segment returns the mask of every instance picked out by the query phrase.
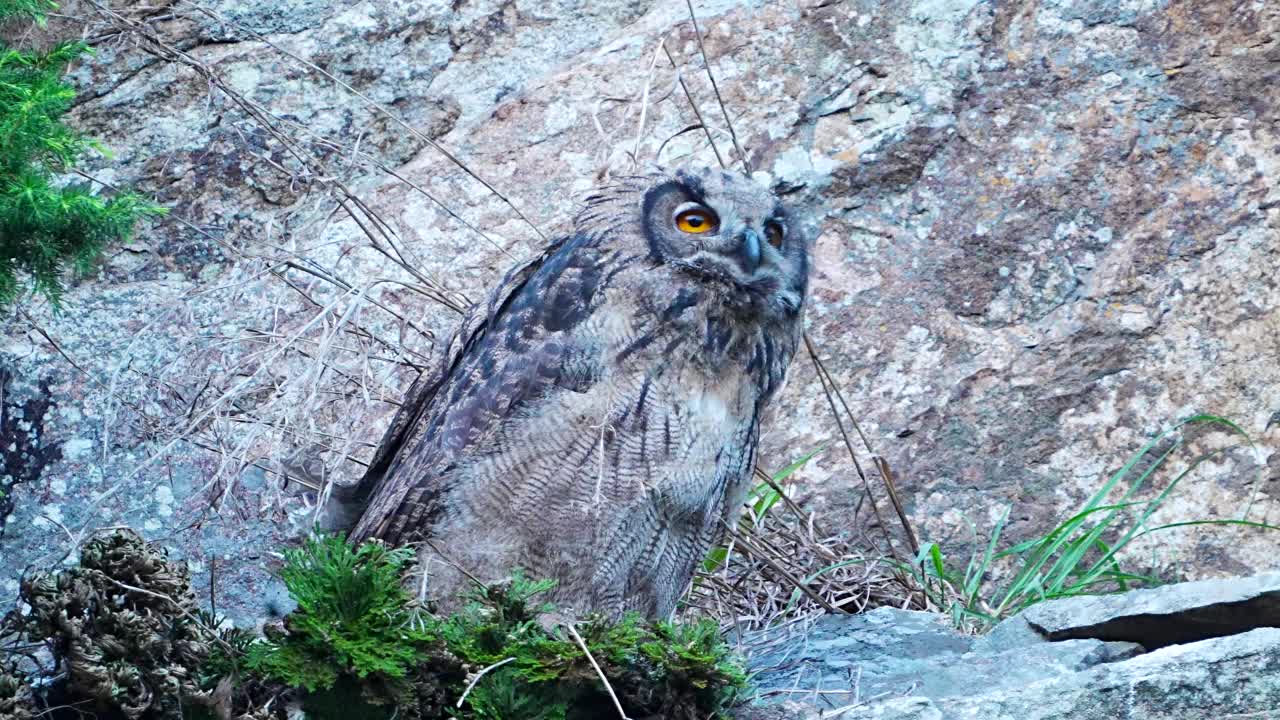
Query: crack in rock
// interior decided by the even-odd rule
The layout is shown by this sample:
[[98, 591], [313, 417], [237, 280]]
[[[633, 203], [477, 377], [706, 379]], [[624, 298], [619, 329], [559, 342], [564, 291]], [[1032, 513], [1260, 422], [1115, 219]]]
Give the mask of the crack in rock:
[[13, 488], [19, 484], [38, 480], [46, 466], [62, 458], [59, 445], [44, 442], [45, 415], [53, 405], [47, 382], [41, 382], [30, 396], [14, 387], [13, 374], [0, 368], [0, 537], [3, 537], [8, 516], [13, 512], [15, 502]]
[[1243, 633], [1260, 628], [1280, 627], [1280, 571], [1229, 580], [1209, 580], [1172, 585], [1122, 594], [1049, 601], [1032, 607], [1023, 613], [1023, 618], [1048, 640], [1089, 639], [1138, 643], [1149, 650]]

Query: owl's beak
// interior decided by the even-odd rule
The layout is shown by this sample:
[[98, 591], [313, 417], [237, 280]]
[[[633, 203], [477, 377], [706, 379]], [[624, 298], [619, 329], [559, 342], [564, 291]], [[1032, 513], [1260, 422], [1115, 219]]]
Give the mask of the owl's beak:
[[739, 237], [739, 254], [743, 268], [748, 275], [753, 274], [760, 265], [762, 255], [760, 237], [754, 229], [748, 228]]

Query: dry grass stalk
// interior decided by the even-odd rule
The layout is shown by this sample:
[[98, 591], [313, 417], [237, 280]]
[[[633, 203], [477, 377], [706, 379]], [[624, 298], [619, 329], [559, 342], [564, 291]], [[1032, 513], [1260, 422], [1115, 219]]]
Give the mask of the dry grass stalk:
[[[696, 14], [691, 0], [686, 0], [688, 11], [703, 62], [718, 105], [724, 118], [730, 134], [732, 142], [742, 164], [744, 172], [749, 175], [752, 173], [748, 157], [740, 145], [726, 106], [721, 95], [705, 46], [702, 33], [698, 25]], [[720, 158], [718, 150], [716, 154]]]
[[[325, 237], [325, 229], [337, 219], [356, 225], [365, 236], [366, 246], [388, 261], [392, 276], [358, 283], [345, 279], [339, 266], [344, 256], [320, 245], [275, 244], [251, 237], [245, 245], [263, 250], [248, 251], [180, 218], [174, 219], [219, 244], [236, 258], [233, 283], [196, 291], [215, 296], [233, 311], [220, 318], [191, 317], [182, 302], [160, 310], [152, 323], [176, 323], [211, 328], [212, 332], [175, 340], [185, 345], [179, 359], [160, 367], [135, 369], [130, 351], [109, 378], [112, 392], [121, 374], [135, 374], [147, 380], [159, 412], [139, 413], [146, 439], [161, 441], [161, 449], [132, 471], [131, 478], [184, 442], [216, 452], [219, 458], [202, 491], [209, 492], [214, 510], [231, 497], [244, 470], [256, 467], [279, 478], [265, 507], [280, 506], [288, 480], [327, 491], [331, 479], [344, 465], [357, 472], [371, 448], [359, 431], [386, 414], [381, 402], [394, 405], [406, 371], [425, 367], [433, 335], [378, 291], [386, 287], [404, 288], [456, 313], [468, 303], [421, 270], [393, 227], [343, 183], [352, 157], [391, 172], [375, 160], [354, 150], [338, 158], [341, 151], [359, 144], [321, 138], [239, 93], [214, 69], [165, 39], [153, 27], [156, 18], [134, 19], [92, 0], [87, 4], [98, 12], [97, 36], [132, 42], [161, 61], [188, 67], [279, 150], [284, 160], [266, 159], [304, 193], [283, 219], [315, 216], [294, 231], [293, 237]], [[302, 306], [267, 290], [265, 284], [280, 282], [292, 290]], [[111, 393], [113, 404], [133, 406], [128, 400]], [[302, 373], [280, 373], [282, 367], [304, 368]], [[454, 220], [475, 229], [439, 202]], [[272, 298], [265, 308], [260, 297]]]
[[911, 556], [919, 554], [919, 545], [916, 534], [908, 518], [896, 488], [895, 482], [886, 460], [875, 452], [849, 407], [835, 379], [827, 369], [809, 335], [805, 333], [803, 337], [805, 348], [820, 382], [828, 405], [852, 464], [864, 488], [863, 499], [869, 501], [878, 526], [885, 540], [888, 553], [895, 561], [902, 562], [895, 540], [882, 514], [871, 484], [858, 459], [858, 454], [845, 427], [846, 418], [859, 437], [863, 447], [870, 456], [881, 478], [882, 484], [903, 528]]
[[[508, 252], [430, 192], [359, 149], [359, 142], [322, 136], [239, 93], [217, 70], [163, 38], [152, 25], [158, 18], [132, 19], [95, 0], [87, 0], [102, 19], [96, 36], [134, 42], [160, 61], [190, 68], [252, 128], [265, 135], [284, 160], [257, 156], [287, 176], [303, 195], [284, 218], [300, 220], [281, 242], [232, 243], [178, 217], [172, 218], [235, 254], [237, 271], [227, 284], [199, 290], [238, 310], [215, 317], [195, 317], [180, 301], [158, 313], [153, 323], [179, 322], [209, 330], [188, 339], [180, 360], [160, 367], [138, 370], [126, 356], [110, 378], [113, 401], [133, 409], [146, 434], [163, 446], [132, 472], [137, 473], [183, 442], [215, 452], [219, 460], [204, 487], [215, 510], [234, 498], [244, 471], [255, 468], [276, 479], [259, 502], [259, 511], [282, 508], [292, 483], [317, 491], [317, 512], [329, 494], [334, 477], [358, 473], [370, 451], [367, 428], [387, 415], [384, 404], [395, 404], [412, 373], [428, 365], [432, 331], [414, 320], [410, 305], [378, 291], [401, 288], [451, 312], [460, 312], [468, 301], [423, 271], [392, 224], [350, 189], [343, 178], [371, 169], [387, 174], [431, 201], [462, 227]], [[783, 494], [788, 511], [754, 519], [734, 530], [732, 549], [722, 567], [699, 578], [689, 602], [721, 618], [726, 626], [749, 630], [826, 612], [857, 611], [880, 605], [915, 606], [914, 591], [865, 550], [868, 539], [838, 536], [822, 530]], [[364, 236], [364, 247], [389, 262], [388, 277], [359, 281], [350, 278], [341, 263], [349, 251], [328, 247], [326, 230], [335, 222], [350, 222]], [[680, 132], [703, 129], [721, 165], [724, 161], [677, 65], [671, 90], [651, 102], [649, 85], [661, 51], [675, 67], [677, 62], [660, 42], [640, 98], [606, 98], [600, 102], [624, 102], [643, 128], [647, 108], [682, 89], [699, 122]], [[808, 345], [849, 452], [874, 507], [876, 500], [847, 435], [835, 399], [853, 419], [833, 379]], [[120, 375], [141, 377], [160, 400], [161, 417], [114, 393]], [[255, 34], [258, 41], [359, 97], [375, 111], [400, 122], [391, 111], [350, 88], [328, 72]], [[913, 547], [915, 541], [886, 465], [862, 438]], [[739, 160], [747, 162], [715, 82], [695, 18], [698, 47]], [[421, 137], [474, 178], [475, 174], [431, 139]], [[294, 297], [262, 290], [269, 283], [284, 283]], [[217, 13], [183, 0], [194, 12], [225, 22]], [[495, 194], [520, 217], [519, 210], [495, 189]], [[262, 295], [273, 299], [269, 307], [258, 302]], [[319, 238], [312, 245], [301, 244], [301, 238]], [[279, 373], [281, 366], [304, 371]]]
[[572, 623], [564, 625], [591, 664], [609, 695], [621, 720], [631, 720], [626, 714], [617, 695], [608, 679], [588, 647], [585, 641]]
[[690, 607], [719, 619], [724, 629], [742, 636], [762, 629], [800, 622], [831, 612], [862, 612], [882, 605], [920, 609], [922, 600], [911, 579], [892, 570], [882, 557], [868, 552], [869, 542], [864, 538], [824, 532], [812, 513], [806, 513], [788, 500], [759, 516], [750, 508], [729, 535], [729, 550], [722, 564], [714, 569], [706, 568], [697, 575], [687, 600]]
[[[887, 460], [875, 452], [845, 400], [837, 382], [822, 362], [819, 353], [809, 336], [806, 332], [803, 337], [806, 351], [812, 362], [831, 412], [855, 470], [863, 485], [864, 493], [858, 504], [859, 509], [863, 500], [869, 501], [885, 539], [887, 552], [897, 561], [902, 562], [895, 540], [881, 514], [874, 491], [845, 428], [845, 418], [852, 425], [879, 474], [886, 493], [896, 513], [913, 557], [919, 553], [919, 543], [913, 527], [906, 513]], [[748, 156], [739, 143], [729, 112], [719, 91], [698, 23], [692, 0], [685, 0], [706, 73], [731, 140], [746, 173], [752, 174]], [[702, 113], [680, 74], [680, 67], [668, 51], [667, 58], [676, 70], [678, 82], [698, 122], [682, 130], [679, 135], [701, 126], [721, 168], [727, 168], [726, 163], [713, 139], [710, 126], [705, 123]], [[767, 481], [768, 477], [757, 470], [757, 474]], [[783, 498], [790, 502], [785, 493], [781, 493]]]

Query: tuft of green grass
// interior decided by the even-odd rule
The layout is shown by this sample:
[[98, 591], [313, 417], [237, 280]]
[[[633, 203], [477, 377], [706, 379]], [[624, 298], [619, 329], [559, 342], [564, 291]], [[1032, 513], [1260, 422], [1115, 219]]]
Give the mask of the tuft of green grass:
[[[1183, 480], [1204, 462], [1239, 445], [1215, 450], [1198, 456], [1162, 490], [1150, 499], [1138, 499], [1139, 493], [1184, 443], [1179, 430], [1194, 423], [1226, 430], [1252, 448], [1250, 437], [1237, 424], [1218, 416], [1203, 414], [1184, 419], [1150, 440], [1113, 474], [1084, 504], [1045, 535], [997, 551], [1008, 516], [1008, 509], [1001, 515], [983, 549], [971, 556], [962, 571], [953, 566], [936, 543], [924, 543], [913, 565], [899, 564], [899, 569], [912, 575], [927, 595], [930, 603], [948, 613], [957, 627], [980, 631], [1039, 602], [1055, 598], [1111, 593], [1160, 584], [1160, 578], [1127, 570], [1120, 555], [1137, 539], [1172, 528], [1202, 525], [1222, 525], [1274, 530], [1278, 527], [1247, 520], [1247, 508], [1241, 519], [1196, 519], [1151, 526], [1149, 522]], [[1016, 569], [1009, 579], [995, 586], [986, 580], [994, 563], [1010, 560]], [[1108, 500], [1115, 492], [1120, 492], [1118, 499]]]
[[[802, 468], [813, 458], [826, 449], [821, 447], [809, 452], [787, 466], [775, 472], [770, 478], [772, 482], [760, 482], [749, 491], [746, 501], [747, 511], [743, 513], [740, 522], [744, 530], [754, 527], [782, 500], [782, 496], [774, 486], [780, 486], [793, 474]], [[702, 572], [710, 574], [721, 568], [728, 558], [729, 548], [727, 544], [714, 547], [708, 552], [702, 563]]]

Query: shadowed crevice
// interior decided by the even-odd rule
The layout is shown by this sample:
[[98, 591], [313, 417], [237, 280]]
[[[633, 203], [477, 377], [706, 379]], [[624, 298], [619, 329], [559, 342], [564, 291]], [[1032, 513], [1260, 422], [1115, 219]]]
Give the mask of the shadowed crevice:
[[13, 376], [11, 372], [0, 368], [0, 538], [4, 535], [7, 518], [14, 510], [14, 486], [37, 480], [48, 465], [62, 458], [59, 445], [44, 442], [44, 419], [52, 404], [47, 382], [40, 383], [36, 396], [23, 399], [15, 397], [11, 387]]
[[[1280, 627], [1280, 588], [1262, 590], [1250, 596], [1210, 603], [1212, 597], [1201, 597], [1198, 604], [1195, 594], [1187, 593], [1169, 603], [1167, 609], [1142, 607], [1126, 612], [1123, 607], [1106, 613], [1080, 613], [1073, 617], [1053, 612], [1028, 612], [1026, 618], [1031, 627], [1051, 641], [1090, 639], [1138, 643], [1148, 650], [1239, 634], [1260, 628]], [[1183, 607], [1178, 606], [1177, 599], [1186, 600]]]

